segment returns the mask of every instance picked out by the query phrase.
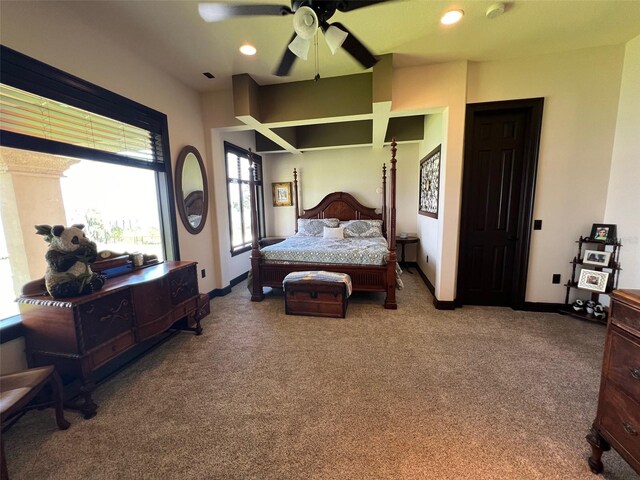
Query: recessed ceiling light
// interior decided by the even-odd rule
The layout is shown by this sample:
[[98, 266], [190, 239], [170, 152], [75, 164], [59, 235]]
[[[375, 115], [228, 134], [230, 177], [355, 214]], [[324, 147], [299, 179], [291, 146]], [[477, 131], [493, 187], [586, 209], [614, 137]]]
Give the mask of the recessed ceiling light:
[[257, 51], [255, 47], [249, 43], [245, 43], [239, 49], [242, 54], [249, 56], [255, 55]]
[[456, 23], [461, 20], [464, 14], [463, 10], [456, 9], [458, 10], [451, 10], [445, 13], [441, 18], [441, 23], [445, 25], [451, 25]]

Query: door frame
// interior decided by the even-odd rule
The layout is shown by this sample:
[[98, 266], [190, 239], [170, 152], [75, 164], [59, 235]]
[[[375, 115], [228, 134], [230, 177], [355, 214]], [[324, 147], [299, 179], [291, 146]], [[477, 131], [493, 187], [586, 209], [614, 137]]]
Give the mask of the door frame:
[[[467, 104], [466, 109], [463, 166], [463, 178], [461, 190], [461, 207], [457, 281], [457, 292], [461, 292], [461, 280], [465, 274], [464, 262], [462, 260], [466, 245], [467, 226], [465, 219], [468, 214], [464, 199], [465, 189], [472, 183], [471, 170], [468, 166], [472, 159], [470, 157], [473, 144], [473, 126], [477, 113], [508, 111], [517, 111], [525, 113], [525, 137], [522, 184], [520, 204], [518, 219], [518, 237], [515, 248], [514, 257], [513, 284], [512, 298], [510, 304], [511, 308], [518, 310], [524, 309], [528, 271], [529, 254], [531, 242], [531, 235], [533, 224], [533, 212], [539, 150], [541, 134], [544, 98], [525, 99]], [[457, 293], [456, 306], [463, 306], [462, 301]]]

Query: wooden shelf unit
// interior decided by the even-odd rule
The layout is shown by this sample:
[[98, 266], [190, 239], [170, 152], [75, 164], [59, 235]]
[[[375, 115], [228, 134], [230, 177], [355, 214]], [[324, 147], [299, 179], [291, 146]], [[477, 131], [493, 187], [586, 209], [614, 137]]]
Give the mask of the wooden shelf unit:
[[[569, 262], [572, 266], [571, 279], [564, 285], [566, 292], [564, 305], [560, 309], [560, 313], [567, 314], [580, 319], [597, 322], [603, 324], [607, 324], [608, 310], [605, 308], [607, 315], [601, 319], [585, 311], [581, 312], [576, 312], [572, 307], [570, 300], [570, 294], [573, 289], [591, 293], [589, 298], [595, 302], [599, 302], [601, 295], [608, 295], [618, 287], [619, 273], [621, 269], [619, 259], [621, 242], [618, 238], [613, 242], [606, 242], [593, 240], [587, 237], [581, 237], [574, 243], [578, 243], [578, 251], [576, 256]], [[607, 287], [604, 292], [598, 292], [578, 286], [578, 280], [580, 272], [583, 268], [598, 271], [609, 271], [609, 275]], [[608, 266], [600, 266], [583, 263], [583, 246], [586, 244], [595, 246], [594, 250], [611, 253]]]

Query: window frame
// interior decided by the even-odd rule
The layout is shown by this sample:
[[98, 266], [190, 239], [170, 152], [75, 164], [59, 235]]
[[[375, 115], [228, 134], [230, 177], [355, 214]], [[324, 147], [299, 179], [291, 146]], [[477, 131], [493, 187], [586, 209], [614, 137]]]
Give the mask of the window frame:
[[[2, 131], [0, 145], [7, 147], [56, 155], [60, 155], [145, 169], [154, 171], [158, 198], [158, 206], [164, 253], [166, 260], [180, 260], [174, 193], [167, 115], [160, 112], [2, 45], [0, 45], [0, 70], [4, 84], [147, 130], [154, 135], [155, 150], [159, 157], [154, 161], [150, 162], [80, 146], [34, 137], [13, 132]], [[0, 320], [1, 343], [18, 337], [23, 332], [16, 330], [20, 314]]]
[[160, 156], [157, 160], [150, 162], [80, 146], [34, 137], [13, 132], [3, 131], [0, 144], [7, 147], [78, 158], [146, 169], [155, 171], [164, 252], [166, 260], [180, 260], [178, 239], [176, 210], [173, 202], [174, 192], [167, 115], [44, 63], [4, 46], [0, 44], [0, 70], [2, 74], [2, 83], [44, 97], [54, 100], [147, 130], [155, 135], [156, 149]]
[[[250, 242], [236, 249], [233, 246], [233, 230], [231, 206], [231, 199], [229, 186], [231, 180], [236, 181], [239, 188], [239, 198], [242, 198], [242, 191], [241, 186], [244, 184], [249, 185], [249, 180], [243, 180], [229, 177], [229, 173], [227, 157], [230, 152], [238, 157], [249, 158], [249, 151], [226, 141], [224, 143], [224, 159], [226, 183], [228, 219], [229, 223], [230, 254], [233, 257], [251, 250], [252, 246]], [[254, 182], [257, 207], [258, 207], [258, 240], [265, 238], [265, 219], [264, 196], [264, 190], [262, 170], [262, 156], [252, 153], [253, 162], [259, 165], [260, 174], [258, 179]], [[241, 231], [245, 230], [245, 221], [242, 207], [240, 210], [242, 222]], [[251, 217], [247, 220], [251, 224]], [[238, 165], [238, 171], [240, 171], [240, 165]]]

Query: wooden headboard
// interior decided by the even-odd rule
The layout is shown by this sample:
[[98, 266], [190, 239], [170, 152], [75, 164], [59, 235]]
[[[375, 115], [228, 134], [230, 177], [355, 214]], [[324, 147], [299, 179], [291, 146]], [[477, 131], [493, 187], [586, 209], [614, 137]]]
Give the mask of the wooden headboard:
[[342, 221], [355, 220], [383, 220], [382, 231], [386, 232], [384, 221], [383, 213], [376, 213], [375, 209], [364, 206], [354, 198], [351, 194], [344, 192], [334, 192], [325, 196], [315, 207], [303, 211], [298, 218], [314, 219], [331, 218], [337, 218]]
[[184, 201], [185, 208], [187, 215], [203, 215], [203, 190], [197, 190], [188, 194]]

